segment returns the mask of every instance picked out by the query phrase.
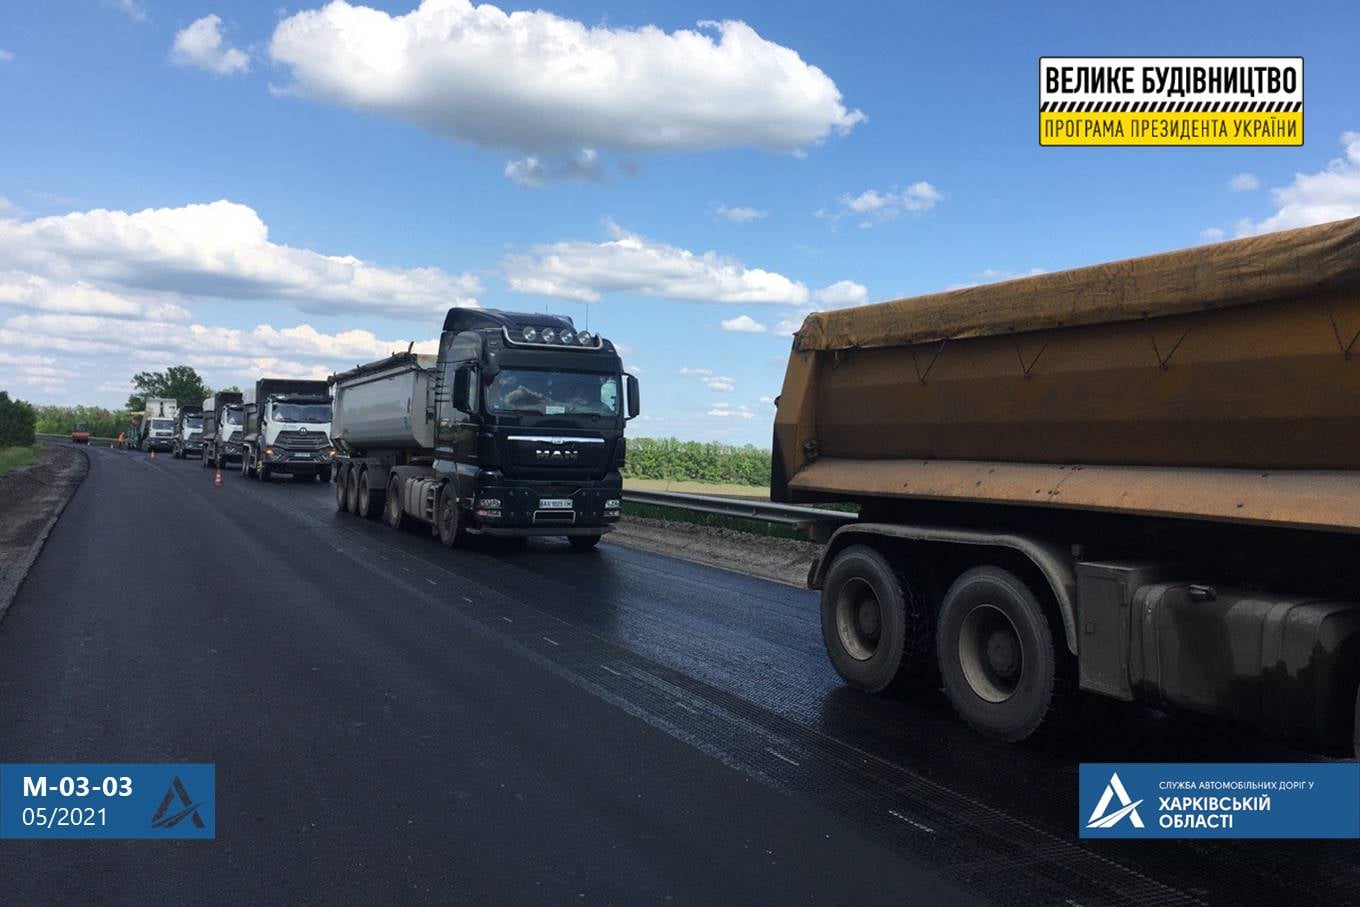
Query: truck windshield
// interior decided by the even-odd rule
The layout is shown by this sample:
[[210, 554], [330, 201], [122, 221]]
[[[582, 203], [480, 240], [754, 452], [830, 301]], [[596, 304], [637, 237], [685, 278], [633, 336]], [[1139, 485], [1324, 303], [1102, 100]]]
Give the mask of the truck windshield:
[[232, 425], [238, 425], [242, 424], [242, 414], [240, 410], [236, 409], [227, 409], [225, 412], [225, 423]]
[[326, 404], [275, 403], [273, 410], [275, 420], [280, 422], [301, 423], [329, 423], [331, 419], [331, 406]]
[[191, 429], [201, 429], [203, 420], [201, 416], [192, 416], [186, 418], [185, 421], [186, 426]]
[[525, 369], [501, 369], [486, 390], [486, 407], [489, 413], [526, 413], [538, 415], [582, 415], [613, 416], [618, 414], [619, 398], [619, 376], [609, 374]]
[[156, 430], [167, 430], [172, 429], [174, 424], [172, 420], [166, 419], [153, 419], [151, 422], [151, 427]]

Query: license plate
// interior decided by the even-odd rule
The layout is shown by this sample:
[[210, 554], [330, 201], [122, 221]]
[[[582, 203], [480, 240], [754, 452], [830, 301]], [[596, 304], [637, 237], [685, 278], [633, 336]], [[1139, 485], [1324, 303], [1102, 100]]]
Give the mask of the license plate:
[[573, 503], [572, 499], [554, 498], [544, 498], [539, 500], [539, 509], [546, 510], [569, 510], [573, 508]]

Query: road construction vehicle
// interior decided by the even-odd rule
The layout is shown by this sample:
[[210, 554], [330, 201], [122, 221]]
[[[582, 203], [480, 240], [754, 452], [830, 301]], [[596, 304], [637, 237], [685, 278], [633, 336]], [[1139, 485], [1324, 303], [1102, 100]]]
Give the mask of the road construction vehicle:
[[204, 399], [201, 409], [203, 417], [201, 462], [204, 467], [214, 466], [219, 469], [225, 468], [231, 461], [239, 461], [242, 456], [242, 435], [244, 424], [242, 409], [243, 394], [238, 391], [220, 391]]
[[70, 440], [72, 444], [89, 444], [90, 436], [87, 423], [83, 421], [77, 421], [73, 429], [70, 434]]
[[775, 419], [771, 498], [779, 502], [856, 502], [859, 519], [831, 533], [808, 581], [821, 592], [821, 630], [831, 662], [847, 682], [866, 691], [943, 688], [961, 717], [980, 732], [1005, 741], [1022, 740], [1051, 723], [1074, 690], [1249, 723], [1280, 737], [1329, 752], [1360, 750], [1360, 360], [1354, 357], [1360, 325], [1360, 218], [1154, 256], [808, 316], [794, 339]]
[[560, 536], [579, 549], [591, 549], [620, 517], [625, 422], [639, 413], [638, 382], [625, 372], [613, 343], [589, 331], [577, 331], [570, 317], [454, 307], [447, 314], [436, 354], [398, 353], [329, 378], [334, 389], [334, 436], [340, 448], [336, 474], [336, 508], [367, 518], [380, 516], [393, 529], [410, 522], [429, 526], [447, 547], [457, 546], [468, 536], [509, 537]]
[[203, 415], [199, 405], [183, 406], [176, 415], [172, 456], [179, 459], [196, 458], [201, 457], [203, 445], [202, 437]]
[[336, 451], [331, 440], [331, 405], [329, 387], [325, 380], [302, 380], [275, 378], [262, 378], [245, 391], [243, 409], [245, 418], [241, 469], [244, 476], [268, 482], [274, 475], [286, 474], [329, 482]]

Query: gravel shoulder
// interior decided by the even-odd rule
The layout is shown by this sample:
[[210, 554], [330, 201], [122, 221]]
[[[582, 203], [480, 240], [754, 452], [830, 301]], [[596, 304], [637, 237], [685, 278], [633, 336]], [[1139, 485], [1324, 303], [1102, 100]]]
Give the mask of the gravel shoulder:
[[625, 515], [613, 531], [604, 537], [606, 541], [771, 580], [805, 589], [810, 566], [822, 547], [810, 541], [773, 538], [727, 529]]
[[46, 445], [37, 462], [0, 475], [0, 619], [3, 617], [55, 523], [89, 468], [88, 454], [74, 446]]

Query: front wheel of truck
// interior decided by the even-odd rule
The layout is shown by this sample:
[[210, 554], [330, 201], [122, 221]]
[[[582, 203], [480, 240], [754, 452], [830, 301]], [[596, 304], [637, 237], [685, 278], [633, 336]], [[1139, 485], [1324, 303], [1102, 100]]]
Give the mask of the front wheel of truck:
[[934, 686], [937, 678], [934, 655], [934, 610], [924, 594], [877, 549], [864, 545], [851, 545], [837, 554], [828, 571], [822, 591], [820, 613], [823, 638], [830, 659], [837, 672], [852, 686], [874, 693], [890, 690], [914, 690]]
[[335, 482], [335, 498], [336, 508], [338, 512], [344, 512], [347, 508], [346, 504], [347, 494], [347, 470], [343, 465], [336, 468], [334, 480]]
[[940, 609], [937, 643], [940, 670], [946, 694], [963, 720], [983, 735], [1007, 742], [1018, 742], [1031, 736], [1054, 717], [1059, 703], [1059, 663], [1052, 630], [1043, 606], [1028, 585], [1013, 573], [995, 566], [979, 566], [966, 571], [951, 585]]
[[595, 548], [603, 537], [599, 534], [593, 534], [591, 535], [578, 535], [568, 536], [568, 540], [572, 548], [579, 550], [590, 550]]
[[449, 548], [453, 548], [462, 544], [466, 536], [465, 528], [456, 493], [451, 487], [446, 487], [445, 491], [440, 498], [437, 526], [439, 537], [442, 544]]

